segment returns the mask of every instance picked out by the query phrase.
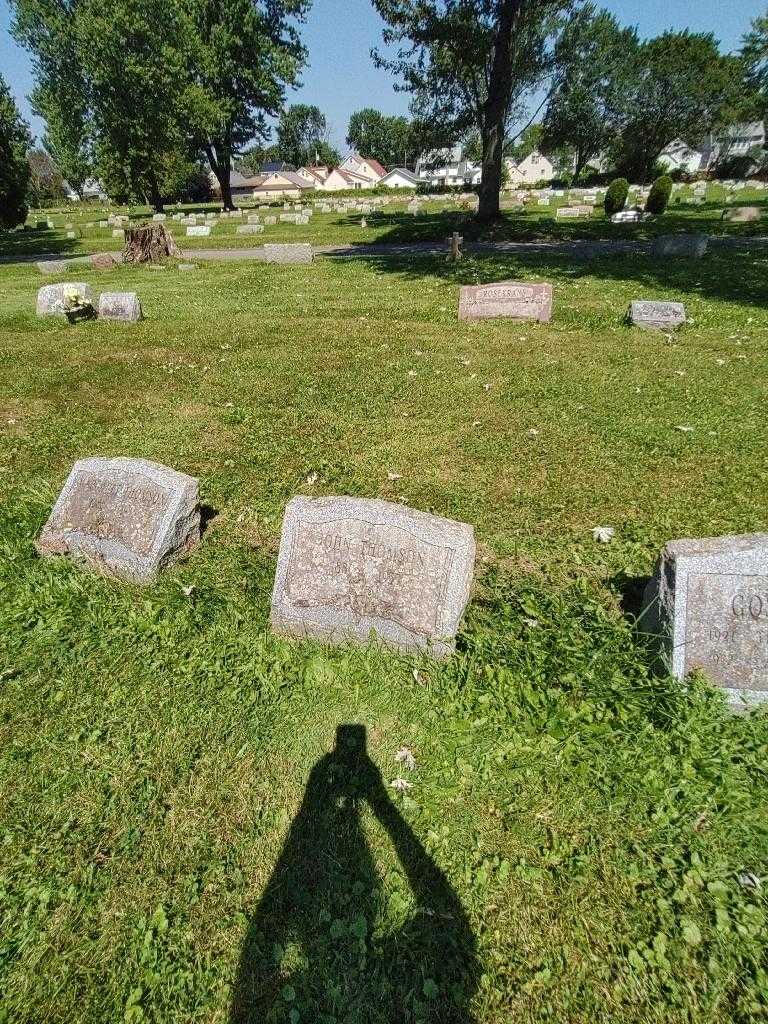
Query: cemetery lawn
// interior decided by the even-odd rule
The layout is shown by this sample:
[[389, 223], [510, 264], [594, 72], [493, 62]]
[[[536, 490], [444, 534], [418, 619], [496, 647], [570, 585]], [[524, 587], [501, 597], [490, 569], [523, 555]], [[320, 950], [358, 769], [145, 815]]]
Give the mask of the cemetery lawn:
[[[657, 671], [652, 648], [632, 624], [642, 583], [667, 539], [767, 529], [768, 257], [757, 250], [663, 264], [635, 256], [575, 264], [554, 256], [408, 261], [317, 261], [312, 266], [205, 264], [196, 271], [80, 268], [74, 277], [100, 290], [138, 290], [147, 319], [136, 326], [35, 319], [35, 294], [45, 280], [31, 264], [0, 266], [0, 989], [0, 1022], [230, 1024], [245, 1020], [235, 981], [268, 971], [277, 1000], [270, 1020], [300, 1024], [422, 1022], [630, 1024], [744, 1024], [768, 1013], [768, 715], [731, 716], [704, 679], [685, 686]], [[474, 524], [479, 548], [476, 584], [454, 658], [441, 665], [371, 649], [333, 648], [276, 638], [267, 626], [283, 507], [296, 493], [378, 496]], [[35, 553], [34, 541], [74, 460], [90, 455], [146, 457], [199, 477], [208, 525], [199, 550], [146, 589], [131, 588]], [[346, 723], [360, 723], [407, 842], [349, 797], [339, 807], [363, 832], [328, 834], [329, 808], [306, 783]], [[507, 278], [553, 281], [555, 315], [551, 324], [458, 323], [458, 286]], [[269, 930], [258, 906], [297, 813], [306, 850], [322, 850], [325, 885], [294, 861], [297, 902], [318, 907], [311, 945], [298, 943], [295, 920]], [[683, 299], [691, 322], [674, 337], [627, 327], [622, 318], [632, 298]], [[611, 544], [597, 544], [591, 530], [604, 524], [616, 530]], [[415, 756], [412, 772], [393, 758], [406, 745]], [[445, 913], [447, 884], [465, 911]], [[434, 956], [436, 940], [454, 944], [452, 959]], [[400, 775], [412, 785], [404, 794], [389, 786]]]
[[[490, 226], [478, 225], [471, 214], [457, 206], [452, 197], [423, 203], [418, 214], [407, 213], [405, 199], [364, 215], [366, 226], [361, 226], [362, 213], [314, 212], [309, 224], [276, 223], [257, 235], [237, 234], [237, 227], [247, 222], [247, 215], [278, 216], [283, 213], [282, 202], [265, 211], [248, 201], [240, 202], [244, 217], [232, 219], [220, 218], [207, 237], [187, 237], [185, 226], [170, 219], [177, 207], [168, 207], [167, 226], [182, 250], [262, 247], [265, 242], [309, 242], [316, 246], [334, 246], [444, 242], [454, 230], [461, 232], [466, 241], [566, 241], [584, 239], [649, 239], [659, 234], [685, 231], [745, 238], [768, 235], [768, 202], [765, 192], [746, 187], [726, 203], [727, 190], [716, 184], [709, 185], [704, 205], [691, 205], [693, 191], [687, 187], [676, 194], [665, 215], [642, 224], [612, 224], [598, 204], [590, 217], [557, 221], [555, 214], [558, 207], [570, 204], [568, 198], [553, 199], [548, 207], [539, 207], [534, 199], [521, 209], [506, 208], [500, 221]], [[120, 251], [123, 237], [112, 238], [113, 227], [99, 228], [97, 222], [107, 216], [106, 207], [93, 205], [30, 213], [27, 230], [0, 235], [0, 260], [46, 255], [75, 256], [102, 251]], [[722, 220], [723, 209], [745, 205], [756, 206], [762, 210], [762, 219], [745, 225]], [[110, 207], [111, 212], [129, 215], [133, 223], [145, 222], [151, 213], [148, 207]], [[177, 208], [185, 212], [221, 214], [221, 205], [212, 203]], [[52, 220], [53, 230], [32, 228], [40, 218]], [[71, 224], [76, 237], [67, 239], [66, 224]], [[509, 196], [503, 202], [509, 207]]]

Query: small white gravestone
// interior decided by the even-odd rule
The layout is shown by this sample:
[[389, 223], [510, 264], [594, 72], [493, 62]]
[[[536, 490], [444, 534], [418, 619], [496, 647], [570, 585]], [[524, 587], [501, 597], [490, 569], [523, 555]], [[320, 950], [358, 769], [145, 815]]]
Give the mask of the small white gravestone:
[[647, 590], [641, 627], [660, 634], [668, 669], [681, 679], [694, 670], [700, 670], [725, 692], [730, 703], [736, 707], [768, 699], [768, 533], [700, 539], [680, 539], [667, 544], [660, 559], [655, 578]]
[[157, 213], [152, 216], [152, 222], [161, 223], [166, 221], [166, 213]]
[[277, 223], [277, 216], [265, 216], [264, 221], [264, 226], [269, 226], [273, 225]]
[[685, 307], [682, 303], [658, 300], [633, 300], [630, 305], [629, 318], [632, 324], [644, 328], [660, 330], [670, 330], [678, 327], [685, 323], [686, 319]]
[[268, 243], [263, 246], [263, 254], [265, 262], [284, 263], [311, 263], [313, 259], [313, 252], [312, 245], [308, 243], [286, 244]]
[[117, 228], [112, 230], [112, 238], [124, 238], [124, 230], [121, 228]]
[[132, 582], [145, 583], [151, 581], [163, 566], [183, 555], [198, 544], [200, 535], [200, 518], [197, 480], [167, 467], [141, 459], [125, 458], [86, 458], [75, 464], [37, 542], [37, 548], [43, 555], [67, 555], [110, 574]]
[[316, 498], [296, 497], [286, 507], [272, 601], [271, 624], [276, 631], [302, 637], [313, 636], [332, 642], [367, 641], [373, 636], [399, 650], [423, 650], [436, 657], [447, 657], [454, 649], [455, 635], [469, 597], [473, 576], [475, 553], [474, 531], [469, 525], [378, 500], [343, 497]]
[[556, 219], [567, 219], [578, 218], [584, 216], [589, 216], [593, 213], [594, 207], [590, 205], [583, 205], [565, 206], [558, 207], [556, 211]]
[[547, 283], [532, 283], [512, 281], [503, 281], [479, 286], [465, 286], [460, 289], [459, 319], [466, 320], [504, 317], [508, 318], [536, 320], [546, 322], [551, 320], [552, 312], [552, 286]]
[[103, 292], [100, 296], [98, 307], [98, 318], [124, 322], [138, 322], [144, 315], [136, 292]]
[[186, 235], [190, 237], [202, 237], [209, 236], [211, 232], [211, 225], [195, 225], [186, 226]]
[[79, 298], [85, 303], [93, 305], [93, 293], [91, 287], [85, 282], [64, 282], [63, 283], [47, 285], [39, 289], [37, 296], [36, 311], [38, 316], [64, 316], [67, 312], [67, 298], [68, 294], [76, 293]]
[[264, 226], [259, 223], [246, 223], [248, 224], [236, 225], [236, 234], [245, 235], [252, 235], [264, 232]]

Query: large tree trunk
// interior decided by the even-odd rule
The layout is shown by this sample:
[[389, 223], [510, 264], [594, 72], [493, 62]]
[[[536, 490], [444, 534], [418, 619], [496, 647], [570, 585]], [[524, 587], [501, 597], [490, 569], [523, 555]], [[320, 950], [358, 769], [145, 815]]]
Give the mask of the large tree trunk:
[[171, 234], [162, 223], [150, 223], [124, 229], [125, 243], [123, 254], [123, 263], [147, 263], [160, 262], [168, 257], [180, 257], [181, 253], [175, 243]]
[[150, 202], [156, 213], [164, 213], [163, 202], [154, 168], [149, 170]]
[[219, 141], [206, 145], [206, 153], [212, 170], [218, 181], [224, 210], [230, 211], [235, 209], [232, 197], [230, 180], [231, 174], [231, 147], [227, 141]]
[[500, 218], [500, 192], [502, 181], [502, 160], [508, 110], [512, 88], [512, 39], [524, 0], [504, 0], [500, 8], [489, 79], [488, 95], [482, 111], [482, 171], [477, 219], [482, 222], [489, 222]]

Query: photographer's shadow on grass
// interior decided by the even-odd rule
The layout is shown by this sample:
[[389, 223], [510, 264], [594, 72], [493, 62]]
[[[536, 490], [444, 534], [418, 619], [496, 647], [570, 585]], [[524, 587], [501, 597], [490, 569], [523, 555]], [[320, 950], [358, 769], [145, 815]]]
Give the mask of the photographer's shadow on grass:
[[[334, 750], [319, 760], [312, 770], [301, 805], [248, 930], [232, 1000], [230, 1024], [281, 1022], [294, 1024], [404, 1024], [420, 1022], [473, 1023], [470, 1004], [479, 976], [475, 940], [462, 904], [446, 878], [422, 846], [389, 795], [379, 771], [366, 752], [366, 731], [362, 725], [339, 725]], [[387, 900], [360, 817], [366, 805], [380, 826], [381, 842], [391, 844], [400, 866], [400, 885], [391, 886]]]

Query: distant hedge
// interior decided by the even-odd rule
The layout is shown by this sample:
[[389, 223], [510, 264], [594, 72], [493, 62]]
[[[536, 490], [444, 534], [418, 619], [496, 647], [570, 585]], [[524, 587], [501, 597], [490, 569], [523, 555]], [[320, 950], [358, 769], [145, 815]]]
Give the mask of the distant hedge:
[[629, 190], [629, 184], [626, 178], [616, 178], [610, 184], [607, 190], [604, 201], [604, 207], [606, 216], [611, 216], [623, 210], [625, 206]]

